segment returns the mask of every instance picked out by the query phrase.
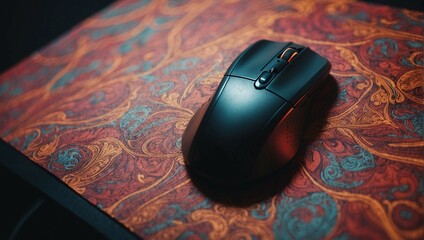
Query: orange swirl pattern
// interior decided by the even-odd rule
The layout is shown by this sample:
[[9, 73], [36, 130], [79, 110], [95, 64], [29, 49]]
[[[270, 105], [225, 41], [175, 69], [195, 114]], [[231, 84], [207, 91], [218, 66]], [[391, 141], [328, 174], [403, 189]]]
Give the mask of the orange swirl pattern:
[[[0, 76], [0, 136], [32, 160], [56, 176], [86, 199], [143, 238], [150, 239], [399, 239], [424, 239], [424, 146], [423, 13], [352, 1], [246, 1], [238, 0], [210, 1], [170, 1], [125, 0], [118, 2], [80, 24], [67, 34]], [[285, 180], [273, 182], [274, 194], [256, 200], [235, 192], [230, 197], [244, 204], [230, 204], [215, 197], [221, 190], [213, 189], [208, 193], [196, 184], [187, 173], [181, 153], [181, 135], [194, 112], [213, 94], [224, 72], [238, 54], [249, 45], [259, 39], [294, 42], [308, 46], [331, 61], [332, 69], [328, 84], [319, 94], [311, 115], [301, 151], [283, 172]]]

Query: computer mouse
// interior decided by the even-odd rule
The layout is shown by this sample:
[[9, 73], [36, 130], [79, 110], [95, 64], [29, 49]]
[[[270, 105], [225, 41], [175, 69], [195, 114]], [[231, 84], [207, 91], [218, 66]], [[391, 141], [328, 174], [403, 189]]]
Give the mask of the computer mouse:
[[252, 44], [235, 59], [224, 75], [217, 89], [210, 99], [199, 108], [190, 120], [183, 134], [182, 141], [182, 149], [184, 160], [189, 170], [205, 179], [218, 183], [228, 185], [235, 185], [257, 180], [266, 176], [281, 168], [294, 157], [299, 148], [302, 137], [309, 104], [305, 104], [319, 86], [323, 84], [331, 68], [329, 61], [307, 47], [290, 42], [280, 42], [265, 40], [261, 40]]

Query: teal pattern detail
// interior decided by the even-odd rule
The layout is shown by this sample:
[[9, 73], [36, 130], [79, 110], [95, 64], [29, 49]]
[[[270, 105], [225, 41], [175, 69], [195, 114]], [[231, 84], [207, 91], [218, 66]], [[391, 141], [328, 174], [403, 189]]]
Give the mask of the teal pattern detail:
[[402, 185], [392, 187], [388, 192], [387, 199], [390, 200], [394, 200], [396, 199], [394, 194], [396, 193], [394, 192], [405, 192], [409, 191], [409, 186], [406, 184], [400, 184]]
[[[400, 105], [396, 105], [393, 109], [391, 113], [394, 118], [404, 122], [403, 123], [405, 127], [408, 131], [413, 132], [424, 138], [424, 112], [422, 112], [416, 109], [414, 109], [408, 106]], [[402, 115], [397, 115], [396, 112], [399, 108], [403, 108], [407, 110], [410, 113], [406, 113]], [[412, 124], [412, 128], [407, 124], [408, 120], [410, 120]]]
[[261, 203], [259, 209], [255, 209], [251, 210], [250, 214], [255, 218], [260, 220], [264, 220], [270, 218], [267, 204], [263, 203]]
[[120, 51], [122, 54], [125, 54], [131, 51], [132, 49], [131, 43], [126, 43], [122, 45], [121, 44]]
[[155, 20], [156, 23], [160, 25], [171, 21], [175, 19], [175, 17], [171, 16], [165, 16], [163, 17], [157, 17]]
[[[415, 41], [407, 41], [407, 43], [410, 47], [417, 48], [423, 48], [423, 44], [421, 42]], [[401, 59], [401, 64], [404, 66], [413, 67], [413, 64], [411, 63], [409, 58], [406, 57]], [[413, 60], [415, 64], [422, 66], [424, 66], [424, 61], [422, 61], [422, 58], [414, 58]]]
[[423, 46], [422, 42], [416, 41], [414, 41], [410, 40], [412, 41], [407, 41], [407, 44], [412, 47], [417, 48], [422, 48]]
[[187, 0], [169, 0], [168, 3], [169, 6], [174, 7], [182, 5], [187, 3]]
[[10, 90], [10, 95], [13, 96], [17, 96], [21, 94], [23, 93], [21, 92], [23, 92], [21, 87], [18, 87], [14, 88], [11, 92]]
[[0, 84], [0, 96], [7, 92], [8, 92], [8, 91], [11, 86], [11, 82], [5, 82], [2, 84]]
[[135, 27], [139, 23], [134, 21], [135, 22], [130, 22], [122, 24], [109, 26], [92, 30], [90, 28], [91, 38], [94, 40], [100, 39], [105, 37], [117, 35], [121, 33], [126, 32]]
[[143, 76], [142, 78], [145, 82], [149, 83], [154, 81], [158, 78], [156, 76], [152, 75], [145, 75], [147, 76]]
[[117, 7], [110, 9], [103, 14], [102, 13], [102, 18], [111, 18], [125, 14], [127, 14], [139, 8], [141, 8], [147, 5], [150, 1], [144, 0], [140, 0], [132, 4], [128, 4], [122, 7]]
[[347, 240], [351, 239], [347, 233], [342, 233], [341, 235], [337, 236], [334, 238], [332, 239], [335, 240]]
[[355, 84], [359, 81], [361, 81], [365, 79], [363, 76], [352, 76], [350, 77], [343, 82], [339, 84], [341, 85], [339, 86], [346, 86], [352, 84], [357, 85]]
[[150, 90], [153, 96], [160, 96], [167, 92], [169, 90], [173, 88], [174, 87], [174, 83], [173, 82], [169, 82], [165, 81], [166, 82], [158, 82], [150, 87]]
[[142, 66], [143, 67], [143, 71], [147, 71], [153, 68], [153, 62], [149, 61], [145, 61]]
[[373, 155], [367, 151], [363, 149], [358, 145], [353, 147], [360, 152], [354, 155], [346, 157], [342, 159], [340, 164], [338, 163], [335, 155], [334, 154], [323, 149], [320, 149], [320, 152], [324, 153], [329, 160], [331, 164], [325, 168], [321, 173], [321, 179], [327, 184], [334, 187], [348, 189], [353, 188], [359, 186], [363, 184], [363, 180], [358, 181], [346, 182], [342, 182], [338, 180], [342, 177], [345, 172], [355, 172], [369, 169], [375, 167], [375, 161]]
[[126, 139], [132, 140], [136, 138], [140, 135], [141, 131], [139, 130], [141, 125], [143, 124], [149, 115], [151, 111], [151, 108], [147, 106], [138, 106], [131, 109], [126, 113], [123, 116], [120, 121], [120, 128], [123, 132], [124, 130], [124, 135]]
[[133, 49], [133, 45], [136, 44], [139, 46], [143, 46], [152, 36], [154, 34], [154, 30], [150, 27], [147, 27], [135, 36], [131, 38], [121, 45], [119, 49], [122, 54], [128, 53], [129, 52]]
[[104, 91], [99, 91], [101, 92], [95, 93], [93, 94], [90, 101], [91, 104], [94, 105], [98, 104], [100, 102], [105, 100], [105, 95]]
[[78, 149], [76, 148], [70, 148], [66, 150], [59, 152], [55, 161], [57, 163], [61, 164], [64, 168], [65, 170], [69, 170], [75, 167], [79, 162], [79, 158], [81, 158], [81, 155]]
[[168, 122], [176, 118], [174, 117], [170, 117], [166, 118], [163, 118], [151, 123], [150, 123], [144, 127], [138, 132], [137, 131], [137, 136], [144, 135], [148, 134], [148, 133], [153, 127], [162, 125], [163, 123]]
[[401, 210], [403, 211], [400, 211], [400, 216], [405, 219], [408, 220], [412, 219], [413, 215], [413, 213], [409, 211], [405, 210]]
[[182, 138], [181, 137], [177, 139], [176, 138], [175, 145], [177, 148], [177, 149], [181, 149], [182, 145]]
[[342, 169], [353, 172], [360, 171], [365, 169], [374, 168], [375, 166], [374, 158], [373, 158], [372, 154], [371, 154], [363, 149], [358, 145], [357, 145], [353, 147], [359, 151], [359, 153], [355, 155], [343, 158], [341, 162]]
[[183, 71], [191, 69], [195, 67], [200, 61], [200, 59], [198, 58], [194, 58], [194, 57], [192, 58], [188, 58], [182, 59], [164, 68], [163, 71], [164, 74], [168, 75], [174, 71], [179, 71], [183, 70]]
[[372, 56], [374, 56], [378, 58], [390, 58], [398, 52], [398, 46], [396, 41], [392, 39], [386, 38], [382, 38], [374, 41], [374, 45], [369, 49], [368, 53]]
[[180, 205], [175, 203], [164, 206], [157, 214], [158, 219], [162, 219], [165, 221], [164, 222], [153, 225], [155, 226], [148, 227], [144, 229], [144, 233], [149, 234], [153, 234], [173, 225], [175, 220], [180, 220], [185, 217], [189, 215], [192, 212], [199, 209], [204, 209], [209, 208], [212, 206], [211, 205], [207, 199], [203, 200], [203, 201], [196, 205], [191, 208], [187, 209], [182, 208]]
[[3, 95], [7, 94], [6, 93], [10, 96], [17, 96], [19, 95], [23, 92], [21, 87], [17, 86], [12, 87], [12, 86], [10, 82], [7, 82], [0, 85], [0, 96]]
[[200, 239], [205, 240], [209, 239], [208, 237], [205, 233], [201, 233], [199, 234], [192, 231], [188, 231], [184, 232], [180, 235], [177, 238], [177, 240], [194, 239]]
[[422, 22], [422, 18], [417, 18], [417, 20], [414, 19], [407, 15], [406, 15], [401, 11], [399, 11], [399, 14], [401, 21], [406, 21], [408, 24], [416, 26], [422, 28], [423, 24]]
[[422, 112], [420, 112], [417, 116], [412, 119], [412, 123], [414, 128], [414, 131], [423, 138], [424, 138], [424, 113]]
[[58, 72], [61, 68], [61, 66], [56, 66], [58, 67], [41, 67], [35, 72], [30, 74], [18, 76], [11, 76], [10, 81], [2, 83], [0, 83], [0, 96], [16, 96], [20, 95], [24, 93], [24, 91], [20, 86], [27, 84], [29, 82], [37, 82], [42, 85], [42, 81], [45, 81]]
[[24, 149], [22, 150], [26, 150], [30, 144], [38, 135], [39, 134], [35, 131], [31, 132], [28, 136], [27, 134], [24, 139], [24, 143], [22, 147]]
[[52, 92], [53, 91], [61, 87], [63, 87], [67, 85], [73, 81], [76, 78], [82, 74], [92, 71], [97, 68], [100, 64], [100, 62], [96, 60], [90, 63], [87, 67], [81, 68], [77, 68], [65, 74], [60, 78], [58, 80], [51, 88]]
[[143, 62], [144, 63], [138, 65], [134, 65], [127, 67], [126, 72], [129, 73], [140, 71], [140, 69], [143, 71], [147, 71], [151, 69], [153, 67], [153, 63], [150, 61], [147, 61]]
[[338, 99], [342, 100], [343, 102], [347, 102], [347, 93], [346, 89], [343, 89], [338, 95]]
[[323, 192], [317, 192], [300, 199], [298, 199], [287, 197], [277, 204], [277, 213], [276, 220], [273, 226], [273, 228], [275, 239], [309, 239], [307, 240], [321, 239], [329, 234], [337, 222], [337, 206], [335, 201], [330, 196]]
[[413, 66], [407, 58], [403, 58], [402, 60], [401, 58], [401, 64], [402, 66], [411, 67]]
[[352, 18], [357, 20], [364, 21], [369, 21], [370, 18], [368, 13], [366, 12], [358, 12], [357, 14], [353, 15], [352, 14]]
[[47, 135], [53, 132], [57, 126], [58, 125], [52, 124], [48, 124], [50, 125], [44, 126], [40, 128], [42, 136], [43, 135]]

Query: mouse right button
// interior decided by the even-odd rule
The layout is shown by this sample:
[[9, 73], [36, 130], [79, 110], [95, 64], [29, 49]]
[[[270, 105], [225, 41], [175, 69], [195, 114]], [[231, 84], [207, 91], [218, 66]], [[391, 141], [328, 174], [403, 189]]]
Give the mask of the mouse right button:
[[329, 72], [331, 66], [327, 60], [308, 48], [305, 48], [302, 52], [297, 55], [295, 59], [288, 64], [275, 78], [267, 87], [267, 89], [285, 99], [293, 105], [296, 105], [300, 100], [308, 95], [310, 89], [314, 88], [315, 85], [319, 83], [322, 78]]

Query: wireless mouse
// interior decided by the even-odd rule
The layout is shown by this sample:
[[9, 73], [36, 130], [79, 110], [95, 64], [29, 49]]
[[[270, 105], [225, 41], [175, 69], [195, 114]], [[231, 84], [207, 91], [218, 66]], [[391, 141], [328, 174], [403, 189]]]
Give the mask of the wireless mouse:
[[327, 59], [322, 57], [307, 47], [288, 42], [278, 42], [266, 40], [260, 40], [251, 45], [238, 56], [227, 70], [215, 93], [193, 116], [183, 134], [182, 143], [183, 156], [187, 167], [195, 173], [213, 182], [228, 185], [235, 185], [259, 179], [277, 170], [293, 158], [298, 150], [302, 138], [306, 115], [308, 111], [308, 104], [304, 104], [312, 95], [315, 89], [324, 82], [329, 73], [331, 66]]

